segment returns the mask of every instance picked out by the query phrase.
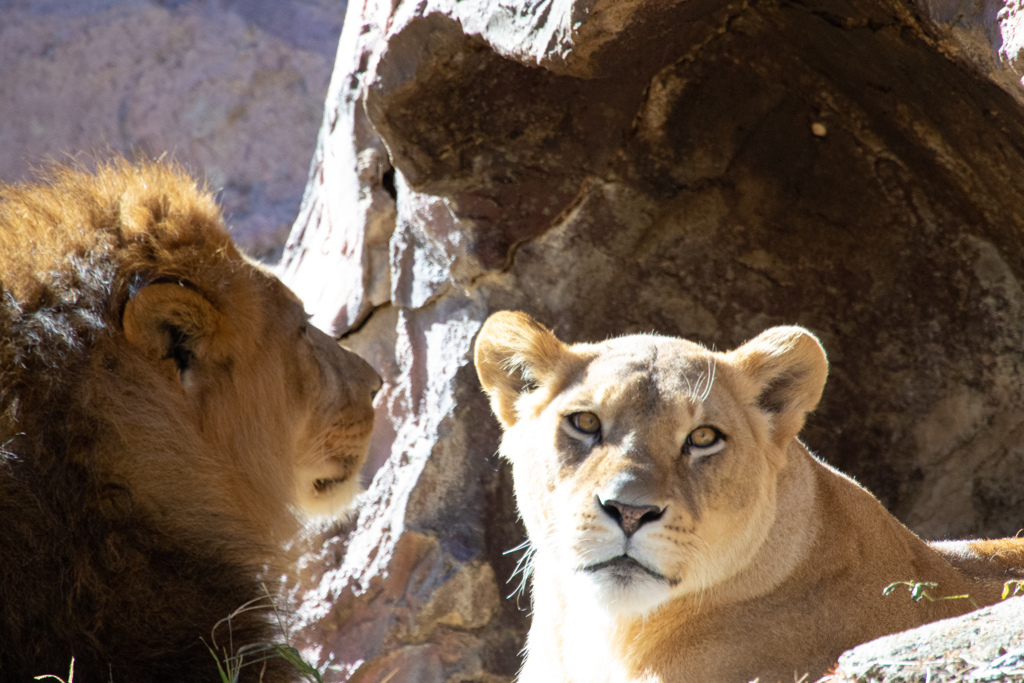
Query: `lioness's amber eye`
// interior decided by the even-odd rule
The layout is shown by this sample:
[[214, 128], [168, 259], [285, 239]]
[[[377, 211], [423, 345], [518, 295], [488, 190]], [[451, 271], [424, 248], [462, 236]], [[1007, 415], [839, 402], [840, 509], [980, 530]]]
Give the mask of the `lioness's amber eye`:
[[717, 430], [712, 427], [702, 426], [692, 431], [687, 440], [693, 445], [700, 448], [707, 447], [715, 443], [719, 438], [719, 434]]
[[601, 424], [599, 419], [594, 413], [588, 412], [578, 412], [570, 415], [569, 418], [573, 426], [580, 431], [589, 434], [597, 433], [600, 429]]

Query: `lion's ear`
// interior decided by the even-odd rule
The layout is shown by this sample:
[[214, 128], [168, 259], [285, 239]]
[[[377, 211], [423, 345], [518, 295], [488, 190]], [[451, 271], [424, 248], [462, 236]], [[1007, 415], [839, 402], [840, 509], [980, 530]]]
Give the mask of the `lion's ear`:
[[475, 366], [483, 388], [490, 398], [492, 408], [505, 428], [514, 425], [517, 420], [515, 405], [520, 395], [549, 379], [567, 348], [546, 328], [522, 312], [501, 311], [491, 315], [482, 327], [475, 344]]
[[804, 423], [807, 413], [813, 410], [820, 400], [828, 372], [828, 364], [824, 350], [817, 338], [807, 330], [793, 326], [783, 326], [769, 329], [729, 354], [732, 365], [738, 368], [753, 385], [753, 400], [756, 407], [771, 417], [773, 426], [773, 437], [780, 445], [798, 434]]
[[220, 315], [209, 301], [199, 292], [185, 284], [171, 283], [156, 283], [143, 287], [127, 302], [122, 321], [124, 332], [128, 341], [141, 349], [152, 358], [162, 360], [168, 359], [173, 360], [183, 381], [197, 354], [201, 353], [207, 341], [217, 328]]

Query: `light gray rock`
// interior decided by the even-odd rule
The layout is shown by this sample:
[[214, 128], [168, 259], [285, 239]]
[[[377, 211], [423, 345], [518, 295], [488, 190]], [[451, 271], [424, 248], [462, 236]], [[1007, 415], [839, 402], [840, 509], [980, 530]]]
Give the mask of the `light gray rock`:
[[345, 7], [344, 0], [237, 0], [227, 2], [134, 0], [18, 0], [0, 5], [0, 180], [11, 182], [28, 179], [46, 156], [65, 161], [67, 154], [103, 157], [108, 151], [129, 154], [134, 150], [152, 157], [166, 154], [182, 163], [217, 189], [237, 240], [256, 255], [276, 259], [297, 213], [321, 117], [323, 97], [332, 68]]
[[853, 649], [841, 657], [836, 672], [826, 680], [830, 683], [918, 683], [1024, 681], [1024, 598], [1011, 598], [999, 604], [953, 619], [942, 620], [913, 630], [880, 638]]
[[515, 555], [502, 555], [521, 541], [506, 467], [494, 458], [499, 433], [471, 368], [472, 338], [490, 311], [525, 309], [570, 342], [654, 329], [728, 349], [774, 324], [801, 323], [820, 335], [832, 359], [831, 379], [803, 435], [812, 449], [871, 488], [909, 526], [927, 537], [1013, 534], [1024, 525], [1024, 324], [1021, 292], [1024, 258], [1024, 116], [1020, 103], [939, 38], [932, 18], [920, 19], [911, 3], [599, 2], [368, 1], [347, 16], [310, 183], [283, 261], [284, 274], [323, 325], [373, 362], [388, 381], [380, 395], [367, 505], [352, 526], [327, 533], [307, 556], [306, 577], [293, 589], [302, 626], [296, 637], [337, 681], [510, 680], [527, 623], [526, 600], [492, 599], [511, 593]]

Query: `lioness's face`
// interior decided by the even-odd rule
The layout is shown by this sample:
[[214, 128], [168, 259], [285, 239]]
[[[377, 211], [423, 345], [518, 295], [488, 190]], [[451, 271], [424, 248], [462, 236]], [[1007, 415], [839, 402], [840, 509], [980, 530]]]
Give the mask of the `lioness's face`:
[[477, 341], [477, 368], [505, 429], [500, 454], [512, 461], [518, 505], [544, 570], [558, 572], [567, 591], [619, 613], [643, 613], [679, 594], [703, 590], [740, 571], [759, 548], [774, 518], [777, 472], [785, 465], [786, 447], [802, 423], [804, 414], [819, 400], [826, 362], [815, 339], [794, 327], [728, 354], [716, 354], [685, 340], [653, 336], [631, 336], [596, 344], [564, 345], [524, 315], [503, 313], [489, 319]]

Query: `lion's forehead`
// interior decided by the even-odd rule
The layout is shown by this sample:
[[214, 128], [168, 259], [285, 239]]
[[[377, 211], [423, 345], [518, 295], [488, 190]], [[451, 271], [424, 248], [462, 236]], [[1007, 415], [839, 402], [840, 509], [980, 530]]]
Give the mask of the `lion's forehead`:
[[600, 368], [602, 372], [610, 374], [619, 373], [627, 374], [640, 370], [670, 377], [676, 375], [698, 375], [707, 371], [715, 364], [715, 354], [700, 345], [682, 339], [652, 335], [630, 335], [587, 346], [591, 354], [591, 368]]
[[702, 347], [684, 340], [648, 335], [636, 335], [614, 339], [591, 347], [593, 355], [583, 374], [573, 388], [578, 398], [615, 410], [632, 409], [652, 419], [664, 413], [681, 413], [692, 417], [701, 410], [713, 387], [717, 368], [714, 355]]

